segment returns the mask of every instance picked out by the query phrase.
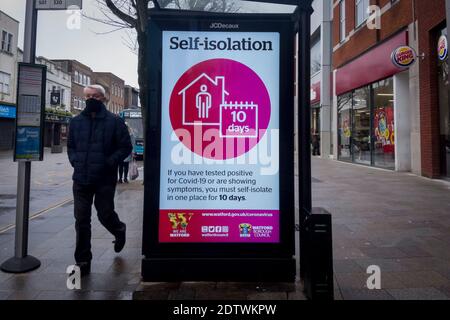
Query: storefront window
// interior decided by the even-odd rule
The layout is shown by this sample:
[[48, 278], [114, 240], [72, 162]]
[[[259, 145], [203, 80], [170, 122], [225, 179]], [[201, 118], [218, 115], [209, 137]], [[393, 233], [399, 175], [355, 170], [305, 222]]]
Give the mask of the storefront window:
[[311, 51], [311, 75], [315, 74], [321, 70], [321, 50], [320, 52], [321, 47], [320, 36], [312, 40]]
[[394, 112], [394, 102], [393, 79], [391, 78], [373, 84], [374, 104], [373, 131], [374, 129], [374, 166], [390, 169], [395, 169], [395, 135]]
[[[449, 63], [448, 59], [444, 61], [440, 61], [438, 65], [439, 81], [439, 107], [440, 123], [441, 167], [441, 171], [443, 176], [450, 177], [450, 118], [449, 95]], [[442, 30], [440, 35], [447, 35], [447, 30], [446, 28]]]
[[352, 113], [353, 125], [352, 144], [353, 158], [354, 162], [369, 165], [371, 164], [371, 141], [370, 136], [371, 127], [370, 96], [370, 87], [365, 87], [355, 91], [353, 101], [353, 108]]
[[351, 137], [352, 133], [351, 126], [351, 120], [352, 98], [352, 94], [350, 93], [338, 97], [338, 156], [340, 160], [345, 161], [351, 161]]
[[393, 78], [391, 77], [361, 88], [347, 94], [338, 97], [338, 151], [340, 160], [347, 161], [389, 169], [395, 170], [395, 134], [394, 111], [394, 99]]

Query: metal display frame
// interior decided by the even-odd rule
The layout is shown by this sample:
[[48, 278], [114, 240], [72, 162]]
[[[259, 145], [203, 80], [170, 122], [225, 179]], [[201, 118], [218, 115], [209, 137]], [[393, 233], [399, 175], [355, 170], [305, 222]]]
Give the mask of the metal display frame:
[[[150, 49], [150, 56], [146, 58], [150, 68], [149, 76], [150, 92], [146, 130], [145, 180], [143, 247], [142, 275], [145, 281], [213, 280], [248, 281], [295, 281], [296, 272], [295, 247], [294, 165], [294, 72], [295, 21], [292, 14], [220, 14], [159, 10], [153, 12], [149, 21], [149, 32], [148, 45]], [[280, 127], [280, 175], [280, 242], [276, 244], [250, 243], [164, 243], [158, 242], [161, 142], [162, 41], [162, 31], [225, 31], [220, 29], [210, 29], [211, 23], [238, 24], [240, 29], [226, 32], [280, 32], [280, 68], [279, 81], [280, 99], [279, 103]]]

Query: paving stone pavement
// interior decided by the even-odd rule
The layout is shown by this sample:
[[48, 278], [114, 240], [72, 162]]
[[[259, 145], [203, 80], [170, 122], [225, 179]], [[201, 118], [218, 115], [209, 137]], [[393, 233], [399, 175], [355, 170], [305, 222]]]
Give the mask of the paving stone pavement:
[[[71, 167], [67, 159], [67, 154], [64, 149], [64, 153], [52, 154], [49, 148], [45, 148], [44, 161], [40, 162], [32, 162], [31, 171], [30, 214], [33, 215], [51, 206], [57, 205], [66, 200], [70, 199], [72, 191], [71, 176], [72, 174]], [[13, 160], [13, 155], [12, 151], [0, 151], [0, 231], [15, 223], [15, 210], [16, 204], [17, 182], [18, 165]]]
[[[333, 214], [333, 225], [335, 288], [335, 299], [450, 299], [450, 184], [426, 179], [405, 173], [398, 173], [314, 158], [313, 162], [313, 206], [325, 208]], [[275, 300], [304, 300], [301, 282], [290, 284], [198, 282], [168, 283], [141, 283], [140, 271], [143, 191], [141, 180], [125, 185], [119, 185], [116, 194], [116, 209], [127, 224], [127, 246], [121, 254], [113, 252], [112, 236], [93, 217], [93, 262], [91, 275], [82, 280], [82, 290], [72, 291], [66, 288], [66, 268], [73, 263], [74, 237], [73, 202], [66, 203], [30, 221], [29, 253], [41, 259], [42, 267], [27, 274], [13, 275], [0, 272], [0, 299], [54, 299], [58, 300], [137, 299], [161, 299], [182, 300], [186, 299]], [[14, 228], [0, 233], [0, 262], [13, 255], [14, 239]], [[366, 286], [368, 275], [366, 271], [369, 265], [378, 265], [381, 270], [381, 290], [369, 290]]]
[[[333, 214], [333, 240], [334, 266], [337, 299], [450, 299], [450, 196], [450, 183], [445, 181], [430, 180], [407, 173], [399, 173], [323, 159], [314, 158], [312, 164], [313, 175], [319, 182], [313, 183], [313, 205], [324, 208]], [[368, 276], [366, 269], [372, 265], [378, 265], [381, 270], [381, 290], [368, 290], [366, 284]]]

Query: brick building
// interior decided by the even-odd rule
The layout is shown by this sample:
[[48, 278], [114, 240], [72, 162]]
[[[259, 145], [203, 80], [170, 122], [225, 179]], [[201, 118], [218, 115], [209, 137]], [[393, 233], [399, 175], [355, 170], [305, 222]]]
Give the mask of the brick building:
[[108, 72], [94, 72], [95, 78], [95, 82], [103, 86], [106, 90], [107, 106], [108, 110], [116, 114], [123, 110], [125, 106], [125, 84], [124, 80], [113, 74]]
[[124, 102], [125, 100], [124, 107], [125, 109], [134, 108], [138, 108], [139, 106], [139, 89], [133, 87], [128, 85], [125, 85], [124, 92]]
[[448, 61], [445, 56], [438, 57], [438, 41], [441, 36], [447, 36], [446, 17], [446, 10], [450, 10], [446, 6], [444, 0], [435, 0], [431, 1], [416, 1], [416, 12], [418, 23], [419, 52], [424, 54], [424, 58], [420, 65], [420, 111], [421, 115], [420, 122], [421, 129], [422, 163], [422, 172], [425, 176], [434, 178], [443, 177], [450, 177], [450, 114], [448, 94], [448, 73], [449, 69], [448, 65]]
[[[422, 1], [402, 0], [333, 0], [333, 38], [332, 42], [333, 78], [333, 114], [334, 148], [333, 153], [335, 158], [344, 161], [399, 171], [411, 171], [417, 174], [422, 174], [422, 164], [420, 130], [421, 122], [419, 96], [419, 61], [409, 68], [400, 68], [394, 65], [391, 59], [392, 52], [399, 47], [409, 45], [419, 53], [417, 38], [418, 32], [413, 4]], [[367, 9], [371, 5], [377, 5], [379, 15], [380, 19], [379, 28], [369, 28], [367, 21], [372, 22]]]
[[[339, 160], [401, 171], [408, 171], [431, 178], [450, 178], [450, 131], [448, 47], [446, 21], [446, 12], [450, 10], [445, 0], [420, 1], [408, 0], [333, 0], [333, 28], [332, 36], [333, 92], [332, 131], [336, 133], [332, 142], [333, 156]], [[419, 54], [416, 63], [408, 68], [398, 68], [392, 62], [391, 55], [396, 48], [407, 45], [411, 47]], [[379, 28], [369, 28], [366, 23], [370, 14], [364, 10], [370, 5], [375, 5], [379, 8], [380, 22]], [[438, 53], [438, 45], [441, 45], [441, 57]]]
[[94, 74], [91, 68], [75, 60], [51, 60], [55, 63], [61, 67], [65, 71], [71, 74], [72, 81], [71, 96], [71, 112], [75, 115], [80, 113], [85, 107], [85, 102], [84, 95], [83, 91], [85, 86], [89, 85], [94, 83]]

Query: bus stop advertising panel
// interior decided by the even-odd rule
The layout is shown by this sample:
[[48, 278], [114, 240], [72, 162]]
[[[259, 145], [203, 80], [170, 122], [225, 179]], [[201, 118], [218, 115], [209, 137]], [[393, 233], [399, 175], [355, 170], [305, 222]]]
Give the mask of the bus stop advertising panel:
[[177, 17], [159, 12], [151, 18], [149, 44], [152, 49], [149, 59], [150, 102], [147, 129], [144, 223], [144, 249], [143, 272], [144, 278], [164, 280], [172, 270], [177, 270], [181, 279], [230, 278], [267, 276], [264, 271], [274, 272], [274, 267], [285, 274], [277, 277], [293, 279], [295, 272], [294, 248], [293, 133], [294, 116], [293, 111], [293, 24], [289, 15], [218, 15]]

